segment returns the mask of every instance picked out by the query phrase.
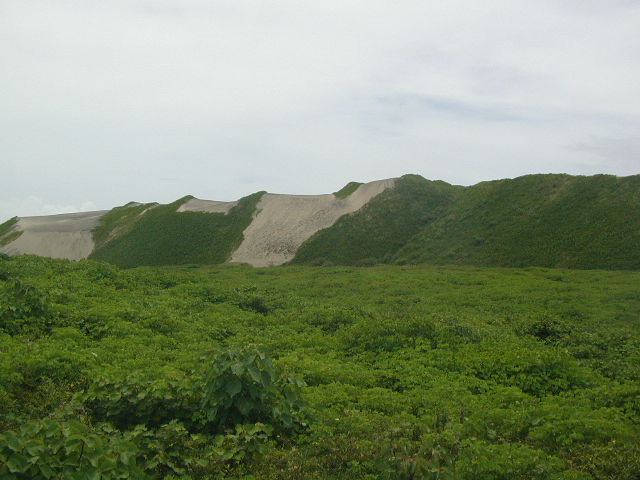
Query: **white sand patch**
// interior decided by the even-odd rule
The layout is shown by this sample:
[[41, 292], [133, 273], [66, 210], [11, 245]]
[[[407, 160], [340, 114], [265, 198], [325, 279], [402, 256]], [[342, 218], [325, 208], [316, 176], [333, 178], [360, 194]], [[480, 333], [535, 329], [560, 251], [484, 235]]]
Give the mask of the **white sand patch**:
[[266, 266], [279, 265], [291, 260], [302, 243], [318, 231], [331, 226], [342, 216], [359, 210], [371, 199], [385, 190], [394, 186], [396, 179], [387, 179], [361, 185], [358, 189], [347, 198], [339, 199], [332, 194], [324, 195], [292, 195], [264, 194], [257, 206], [257, 213], [251, 224], [245, 229], [243, 242], [232, 255], [231, 261], [249, 264], [255, 266]]
[[26, 254], [33, 254], [55, 258], [63, 258], [73, 260], [79, 260], [87, 257], [93, 251], [94, 245], [91, 231], [97, 226], [101, 216], [109, 211], [103, 211], [85, 212], [46, 216], [20, 217], [13, 230], [18, 230], [23, 232], [17, 239], [0, 249], [1, 252], [11, 255]]
[[227, 214], [231, 208], [237, 205], [238, 201], [229, 202], [206, 200], [204, 200], [193, 198], [180, 206], [177, 210], [177, 212], [193, 211], [196, 212], [219, 213]]

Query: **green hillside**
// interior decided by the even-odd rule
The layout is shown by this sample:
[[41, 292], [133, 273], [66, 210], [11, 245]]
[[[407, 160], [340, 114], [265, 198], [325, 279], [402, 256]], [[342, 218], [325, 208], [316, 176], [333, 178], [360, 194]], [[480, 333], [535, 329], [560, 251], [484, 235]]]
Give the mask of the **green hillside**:
[[396, 252], [428, 224], [445, 214], [462, 189], [440, 181], [429, 181], [417, 175], [406, 175], [397, 180], [396, 185], [375, 197], [360, 210], [352, 214], [343, 216], [332, 226], [317, 233], [301, 245], [292, 263], [303, 264], [339, 264], [346, 265], [355, 264], [388, 263]]
[[543, 266], [577, 268], [640, 269], [640, 176], [622, 177], [599, 175], [589, 177], [554, 174], [548, 174], [485, 182], [469, 187], [452, 186], [444, 182], [433, 182], [416, 175], [407, 175], [399, 179], [395, 187], [375, 197], [359, 211], [341, 218], [332, 226], [318, 232], [303, 244], [291, 263], [323, 265], [362, 265], [379, 263], [402, 264], [460, 264], [494, 266]]
[[208, 264], [225, 262], [241, 242], [244, 229], [249, 225], [257, 203], [264, 192], [259, 192], [243, 198], [227, 214], [198, 212], [177, 212], [178, 207], [193, 197], [188, 196], [167, 205], [159, 205], [147, 210], [150, 205], [145, 205], [116, 209], [102, 217], [101, 223], [94, 231], [96, 246], [90, 258], [109, 262], [122, 267], [131, 267], [147, 265]]
[[601, 175], [587, 177], [563, 175], [529, 175], [513, 179], [485, 182], [465, 189], [446, 214], [428, 225], [395, 255], [393, 262], [412, 263], [467, 264], [501, 266], [548, 266], [578, 268], [640, 269], [640, 176], [620, 177]]

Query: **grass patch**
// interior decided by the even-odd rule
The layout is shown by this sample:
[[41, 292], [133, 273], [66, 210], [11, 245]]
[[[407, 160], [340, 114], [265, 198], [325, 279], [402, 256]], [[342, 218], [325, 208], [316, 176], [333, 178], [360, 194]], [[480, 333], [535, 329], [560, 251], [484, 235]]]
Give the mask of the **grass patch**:
[[[242, 198], [227, 214], [198, 212], [177, 212], [178, 207], [193, 197], [185, 197], [170, 204], [157, 206], [144, 213], [131, 223], [132, 217], [129, 211], [114, 213], [99, 236], [103, 238], [111, 225], [121, 223], [125, 225], [127, 230], [95, 249], [90, 258], [107, 261], [122, 267], [133, 267], [141, 265], [208, 264], [225, 262], [242, 241], [244, 230], [250, 223], [257, 204], [264, 191]], [[122, 207], [130, 209], [138, 207]]]
[[18, 221], [18, 217], [13, 217], [0, 225], [0, 237], [2, 237], [11, 231]]
[[12, 242], [22, 235], [23, 232], [20, 230], [13, 230], [18, 221], [18, 217], [14, 217], [0, 225], [0, 247], [4, 247]]
[[123, 206], [114, 208], [100, 218], [100, 223], [93, 231], [93, 237], [96, 247], [94, 248], [99, 248], [106, 244], [109, 240], [119, 234], [121, 235], [125, 233], [130, 229], [141, 214], [149, 208], [157, 204], [153, 203], [141, 204], [137, 205], [131, 202]]
[[14, 231], [1, 238], [0, 239], [0, 247], [3, 247], [11, 243], [21, 236], [23, 232], [24, 231]]
[[343, 187], [343, 188], [338, 191], [333, 193], [335, 197], [343, 199], [346, 198], [356, 191], [363, 183], [359, 182], [350, 182]]

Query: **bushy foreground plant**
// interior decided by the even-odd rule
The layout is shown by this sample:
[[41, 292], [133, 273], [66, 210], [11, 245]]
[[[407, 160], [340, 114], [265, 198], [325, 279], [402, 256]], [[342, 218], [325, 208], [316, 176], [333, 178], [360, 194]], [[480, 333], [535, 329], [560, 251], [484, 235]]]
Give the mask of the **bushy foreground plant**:
[[303, 404], [299, 389], [305, 384], [294, 377], [277, 372], [271, 359], [263, 352], [253, 346], [221, 352], [214, 357], [210, 370], [206, 378], [205, 389], [202, 407], [206, 414], [207, 420], [223, 428], [242, 423], [253, 423], [260, 422], [270, 424], [281, 430], [287, 430], [303, 424], [299, 416]]
[[0, 434], [0, 478], [31, 479], [70, 479], [74, 480], [101, 479], [146, 478], [138, 462], [139, 448], [125, 435], [114, 431], [100, 432], [77, 420], [44, 419], [32, 421], [24, 424], [16, 431], [10, 431]]
[[[204, 478], [225, 470], [241, 461], [246, 462], [264, 451], [266, 441], [276, 432], [281, 435], [297, 426], [303, 425], [299, 417], [303, 404], [299, 390], [301, 382], [276, 370], [270, 358], [255, 346], [218, 352], [210, 361], [206, 374], [189, 376], [167, 373], [163, 376], [153, 376], [140, 372], [113, 372], [96, 380], [87, 391], [77, 396], [73, 408], [57, 418], [31, 421], [0, 435], [0, 478], [57, 478], [82, 479], [163, 478], [167, 475], [193, 475], [197, 478]], [[80, 413], [80, 420], [72, 418]]]

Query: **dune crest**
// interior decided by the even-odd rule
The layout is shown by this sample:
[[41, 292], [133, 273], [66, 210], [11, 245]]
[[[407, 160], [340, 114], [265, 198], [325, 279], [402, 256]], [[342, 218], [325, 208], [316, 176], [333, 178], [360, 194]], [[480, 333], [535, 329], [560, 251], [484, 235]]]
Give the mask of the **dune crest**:
[[49, 257], [76, 260], [87, 258], [94, 248], [92, 230], [98, 225], [99, 219], [108, 211], [85, 212], [45, 216], [20, 217], [13, 230], [23, 231], [20, 236], [12, 242], [0, 249], [1, 252], [11, 255], [26, 254], [32, 254]]
[[255, 266], [269, 266], [280, 265], [291, 260], [302, 243], [319, 230], [330, 227], [342, 216], [357, 211], [375, 196], [394, 186], [396, 179], [392, 178], [368, 183], [361, 185], [352, 194], [345, 198], [339, 198], [332, 194], [318, 195], [300, 195], [264, 194], [257, 206], [257, 212], [252, 222], [244, 231], [244, 240], [231, 257], [230, 262], [246, 263]]

